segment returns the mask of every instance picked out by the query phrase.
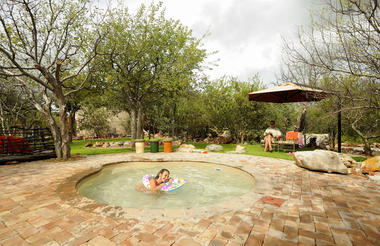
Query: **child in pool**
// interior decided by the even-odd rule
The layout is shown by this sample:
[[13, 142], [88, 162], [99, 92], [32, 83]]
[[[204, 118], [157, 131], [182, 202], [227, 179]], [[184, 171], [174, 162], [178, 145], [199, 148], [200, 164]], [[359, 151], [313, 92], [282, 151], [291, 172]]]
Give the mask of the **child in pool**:
[[173, 180], [173, 179], [169, 177], [170, 173], [170, 171], [166, 169], [161, 169], [153, 179], [152, 177], [149, 181], [150, 185], [150, 189], [147, 189], [143, 184], [136, 187], [136, 190], [143, 191], [156, 191], [160, 190], [163, 186], [167, 185], [167, 183], [171, 184]]

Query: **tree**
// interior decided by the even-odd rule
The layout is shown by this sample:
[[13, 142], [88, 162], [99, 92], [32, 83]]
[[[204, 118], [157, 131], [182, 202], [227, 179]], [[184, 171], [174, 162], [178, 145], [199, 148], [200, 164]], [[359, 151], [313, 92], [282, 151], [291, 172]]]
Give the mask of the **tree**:
[[196, 71], [200, 69], [201, 62], [206, 58], [206, 51], [200, 48], [201, 40], [193, 37], [191, 31], [178, 21], [165, 18], [165, 13], [162, 9], [161, 4], [151, 5], [146, 8], [143, 4], [135, 15], [129, 14], [127, 10], [111, 10], [105, 26], [111, 33], [102, 45], [101, 49], [105, 59], [104, 63], [107, 68], [108, 78], [114, 99], [118, 100], [121, 109], [128, 111], [130, 115], [132, 141], [143, 136], [142, 132], [144, 108], [158, 102], [162, 97], [166, 97], [189, 84]]
[[[91, 79], [92, 68], [91, 64], [97, 53], [97, 46], [103, 35], [92, 21], [92, 14], [88, 7], [89, 0], [66, 1], [50, 0], [46, 1], [28, 0], [15, 1], [11, 0], [5, 0], [0, 3], [0, 53], [2, 57], [0, 61], [0, 76], [8, 78], [14, 78], [18, 83], [22, 84], [30, 99], [38, 110], [42, 112], [49, 124], [54, 140], [55, 150], [58, 158], [66, 159], [70, 157], [70, 136], [69, 132], [67, 98], [82, 89], [86, 82]], [[59, 115], [59, 121], [53, 116], [56, 109]], [[81, 80], [75, 80], [80, 74], [84, 74]]]
[[79, 120], [79, 129], [84, 130], [86, 130], [94, 134], [96, 138], [103, 137], [105, 137], [109, 132], [110, 127], [109, 124], [108, 120], [111, 115], [111, 112], [104, 107], [97, 107], [93, 104], [90, 104], [84, 107], [83, 106], [83, 111], [81, 115], [82, 116]]
[[[371, 121], [370, 125], [374, 126], [378, 123], [372, 115], [376, 115], [380, 109], [380, 20], [380, 12], [378, 0], [359, 1], [355, 0], [327, 0], [324, 8], [308, 30], [302, 30], [298, 37], [299, 45], [284, 41], [285, 61], [286, 70], [282, 74], [284, 80], [302, 82], [311, 85], [318, 85], [325, 89], [330, 89], [336, 96], [337, 100], [329, 100], [336, 103], [329, 106], [335, 111], [341, 110], [353, 129], [362, 139], [365, 144], [366, 153], [370, 155], [369, 139], [380, 137], [380, 132], [373, 134], [372, 127], [358, 127], [359, 121]], [[341, 105], [338, 109], [335, 105]]]
[[0, 120], [1, 128], [2, 132], [10, 132], [11, 127], [16, 126], [28, 129], [34, 127], [46, 127], [46, 122], [43, 121], [41, 115], [35, 108], [31, 102], [25, 97], [25, 93], [23, 87], [15, 83], [11, 83], [0, 78]]
[[206, 87], [205, 91], [204, 102], [206, 109], [208, 120], [210, 126], [219, 130], [227, 129], [230, 130], [235, 141], [244, 142], [245, 139], [249, 131], [253, 131], [256, 138], [260, 135], [262, 130], [266, 128], [270, 119], [275, 119], [276, 110], [271, 105], [258, 102], [252, 102], [248, 101], [248, 93], [263, 88], [262, 83], [256, 74], [249, 82], [238, 81], [236, 78], [224, 77], [218, 80], [212, 82]]

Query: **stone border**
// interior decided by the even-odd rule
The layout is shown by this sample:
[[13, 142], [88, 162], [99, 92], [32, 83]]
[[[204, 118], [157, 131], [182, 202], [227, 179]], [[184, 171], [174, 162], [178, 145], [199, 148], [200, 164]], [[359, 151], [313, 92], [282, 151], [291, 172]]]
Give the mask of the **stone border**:
[[[257, 193], [260, 189], [261, 185], [259, 185], [253, 172], [249, 169], [248, 164], [241, 164], [222, 162], [217, 162], [210, 160], [200, 160], [196, 159], [192, 160], [166, 158], [154, 159], [150, 160], [144, 158], [144, 160], [129, 160], [106, 163], [95, 168], [91, 168], [76, 174], [68, 178], [57, 187], [56, 193], [62, 200], [74, 207], [92, 213], [96, 213], [106, 217], [130, 219], [149, 220], [153, 219], [162, 220], [171, 220], [181, 218], [187, 218], [196, 219], [207, 218], [234, 210], [239, 210], [250, 207], [263, 196]], [[208, 163], [218, 165], [222, 165], [238, 169], [253, 177], [255, 181], [255, 185], [252, 190], [242, 195], [231, 200], [225, 201], [215, 204], [200, 207], [188, 208], [153, 209], [124, 208], [120, 206], [105, 204], [80, 195], [77, 189], [77, 185], [84, 179], [101, 171], [106, 166], [120, 164], [130, 162], [189, 162]]]

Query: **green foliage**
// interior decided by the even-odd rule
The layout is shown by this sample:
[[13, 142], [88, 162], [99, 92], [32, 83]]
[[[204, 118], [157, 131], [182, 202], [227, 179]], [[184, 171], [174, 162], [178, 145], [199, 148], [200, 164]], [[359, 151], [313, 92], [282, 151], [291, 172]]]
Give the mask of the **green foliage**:
[[23, 88], [12, 81], [11, 79], [7, 80], [0, 79], [0, 121], [1, 129], [7, 131], [12, 127], [16, 126], [24, 128], [44, 128], [48, 125], [41, 112], [36, 109], [30, 100], [26, 96]]
[[80, 119], [79, 120], [79, 129], [88, 131], [95, 135], [95, 137], [105, 137], [109, 131], [110, 126], [109, 128], [108, 118], [110, 117], [111, 113], [110, 111], [103, 107], [98, 108], [93, 105], [87, 105], [89, 106], [83, 108], [82, 115]]
[[229, 130], [233, 137], [235, 142], [241, 142], [245, 141], [254, 142], [257, 138], [261, 137], [270, 120], [275, 120], [279, 128], [284, 132], [293, 129], [295, 122], [300, 111], [298, 104], [273, 104], [248, 101], [248, 93], [265, 88], [256, 74], [249, 82], [239, 81], [235, 78], [229, 77], [224, 77], [218, 80], [212, 81], [207, 81], [203, 80], [202, 89], [194, 88], [188, 88], [181, 93], [178, 97], [170, 100], [164, 100], [157, 104], [149, 114], [151, 117], [147, 117], [150, 125], [165, 133], [170, 133], [173, 126], [173, 116], [175, 132], [178, 135], [194, 138], [204, 138], [211, 134], [215, 137], [217, 133]]
[[[127, 9], [115, 9], [111, 10], [103, 28], [111, 34], [99, 46], [103, 56], [99, 59], [104, 69], [103, 77], [107, 85], [106, 96], [112, 100], [114, 108], [128, 111], [131, 116], [131, 130], [134, 131], [135, 117], [145, 114], [150, 123], [156, 125], [161, 123], [160, 127], [169, 126], [167, 122], [158, 121], [156, 116], [161, 115], [160, 110], [157, 106], [162, 102], [178, 96], [183, 90], [189, 86], [207, 55], [205, 50], [201, 48], [201, 40], [193, 37], [192, 32], [178, 21], [166, 18], [162, 4], [152, 4], [147, 7], [142, 5], [136, 14], [130, 14]], [[136, 131], [143, 126], [137, 126]]]
[[114, 94], [125, 107], [127, 103], [143, 102], [144, 105], [161, 97], [179, 91], [191, 81], [190, 79], [193, 74], [194, 70], [199, 69], [200, 64], [206, 56], [206, 51], [200, 48], [200, 41], [192, 36], [191, 30], [184, 26], [178, 21], [167, 19], [161, 5], [162, 4], [145, 7], [143, 4], [135, 15], [131, 15], [127, 10], [114, 10], [110, 12], [110, 16], [106, 24], [105, 28], [109, 29], [110, 34], [100, 48], [105, 55], [103, 61], [106, 66], [107, 80], [112, 86]]

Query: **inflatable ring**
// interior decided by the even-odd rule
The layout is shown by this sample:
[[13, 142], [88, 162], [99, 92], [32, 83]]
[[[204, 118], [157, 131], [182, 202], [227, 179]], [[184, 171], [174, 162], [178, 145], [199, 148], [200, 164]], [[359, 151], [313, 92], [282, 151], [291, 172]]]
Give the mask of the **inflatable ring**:
[[155, 176], [151, 174], [146, 174], [148, 175], [144, 175], [142, 179], [142, 182], [146, 189], [150, 190], [151, 189], [150, 184], [150, 179], [155, 177]]
[[[185, 184], [185, 180], [181, 178], [175, 178], [177, 179], [173, 179], [172, 184], [169, 184], [169, 182], [166, 182], [166, 185], [160, 188], [162, 189], [159, 190], [164, 191], [173, 191], [178, 189], [184, 185]], [[146, 189], [151, 190], [150, 181], [151, 178], [155, 178], [155, 175], [151, 174], [148, 174], [143, 176], [142, 181]]]

